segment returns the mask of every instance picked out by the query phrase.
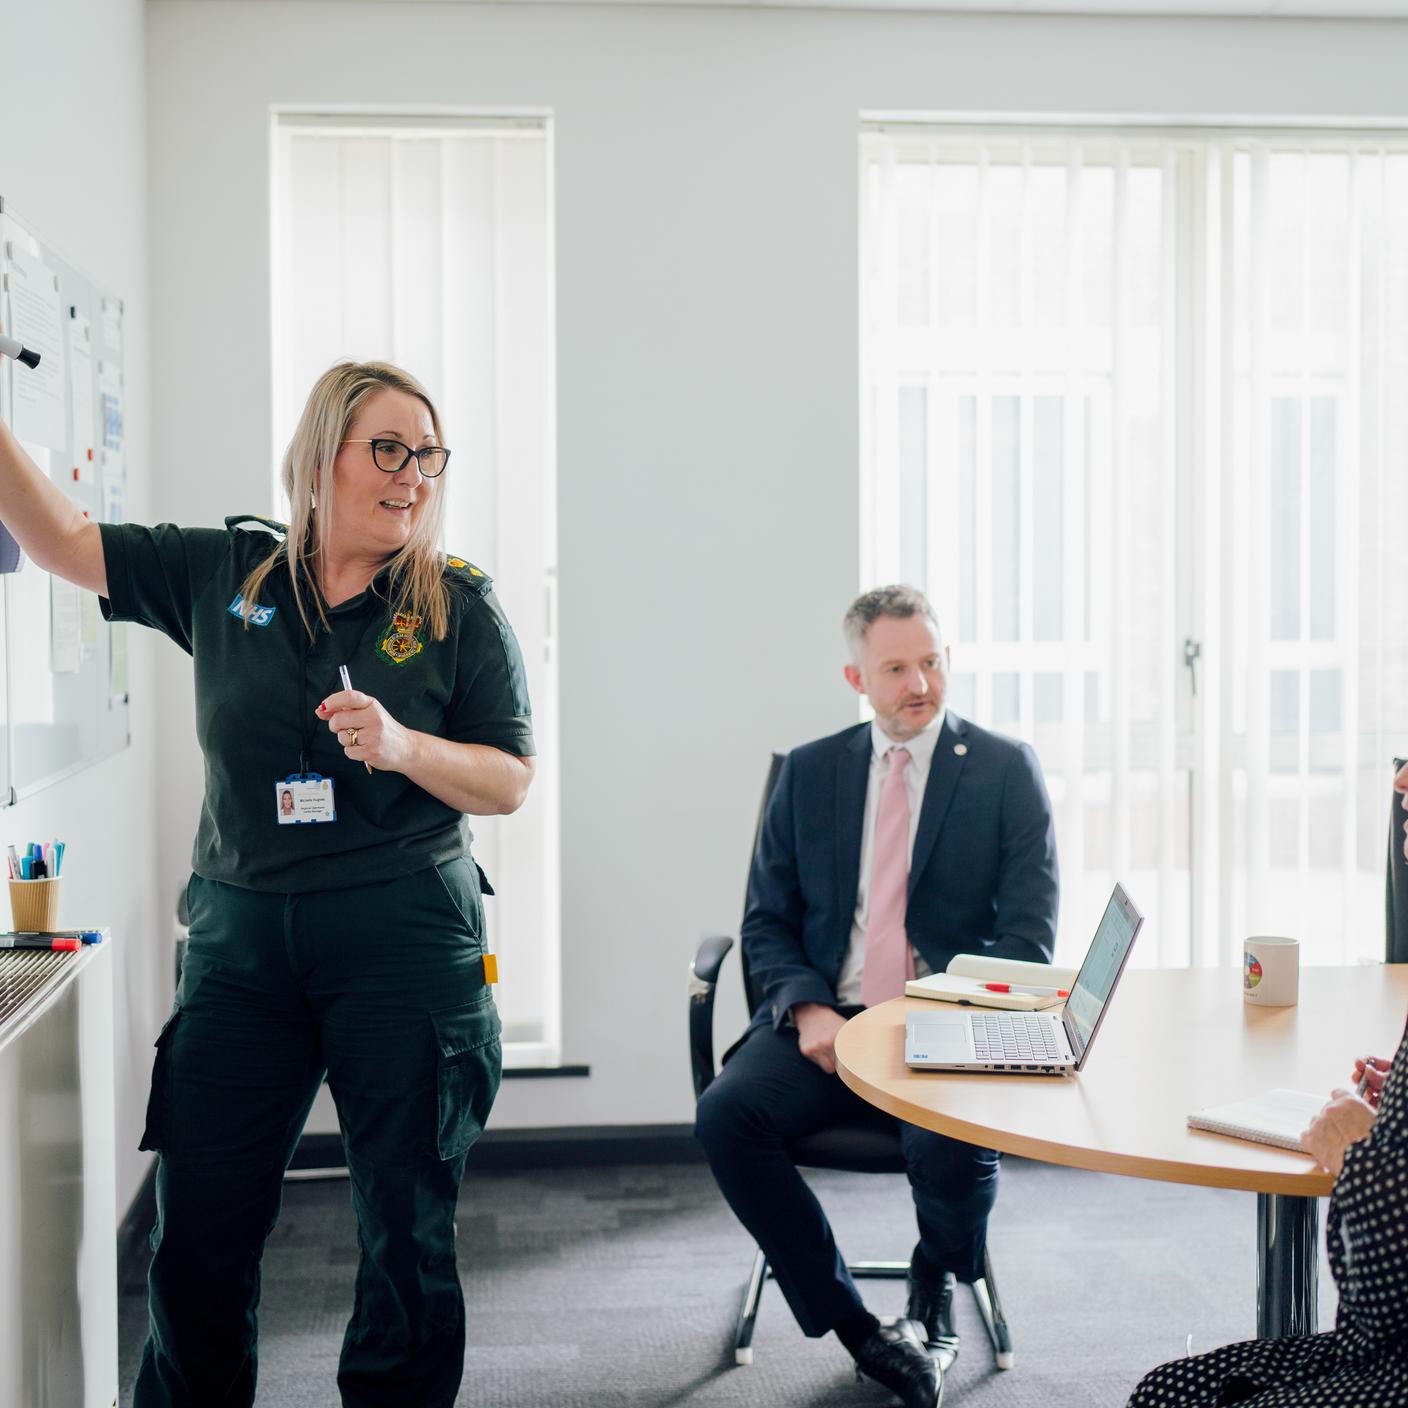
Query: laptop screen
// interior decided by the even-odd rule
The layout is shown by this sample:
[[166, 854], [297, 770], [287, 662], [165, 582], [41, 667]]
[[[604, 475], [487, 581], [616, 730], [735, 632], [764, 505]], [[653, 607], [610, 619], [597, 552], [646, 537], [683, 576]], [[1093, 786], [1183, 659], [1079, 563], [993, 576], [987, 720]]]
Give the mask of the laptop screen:
[[1082, 1064], [1102, 1017], [1107, 1002], [1122, 972], [1143, 919], [1121, 886], [1116, 884], [1065, 1005], [1063, 1020], [1078, 1067]]

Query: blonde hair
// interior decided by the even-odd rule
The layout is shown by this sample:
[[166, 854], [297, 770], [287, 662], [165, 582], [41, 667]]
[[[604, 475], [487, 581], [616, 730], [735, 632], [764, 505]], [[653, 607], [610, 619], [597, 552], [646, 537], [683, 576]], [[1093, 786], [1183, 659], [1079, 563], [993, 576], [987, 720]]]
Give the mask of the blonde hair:
[[[418, 398], [429, 412], [437, 443], [443, 443], [438, 412], [424, 388], [410, 375], [389, 363], [340, 361], [315, 382], [282, 462], [281, 481], [291, 507], [287, 538], [247, 576], [242, 588], [246, 626], [269, 574], [282, 563], [286, 566], [300, 616], [310, 637], [315, 629], [307, 607], [310, 599], [324, 628], [328, 626], [318, 587], [318, 564], [326, 561], [335, 490], [332, 463], [366, 399], [379, 390], [392, 389]], [[449, 628], [450, 594], [444, 579], [445, 555], [439, 547], [446, 505], [437, 480], [425, 480], [422, 491], [430, 490], [426, 503], [414, 521], [409, 540], [390, 558], [392, 611], [420, 616], [434, 640], [443, 640]]]

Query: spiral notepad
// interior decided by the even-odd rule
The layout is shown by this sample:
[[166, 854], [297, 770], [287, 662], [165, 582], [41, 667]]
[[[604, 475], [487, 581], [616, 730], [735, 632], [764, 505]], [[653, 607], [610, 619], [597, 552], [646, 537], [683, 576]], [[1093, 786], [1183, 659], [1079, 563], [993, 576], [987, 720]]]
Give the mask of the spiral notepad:
[[1300, 1136], [1325, 1103], [1325, 1096], [1289, 1089], [1273, 1089], [1243, 1100], [1208, 1108], [1186, 1117], [1190, 1127], [1302, 1152]]

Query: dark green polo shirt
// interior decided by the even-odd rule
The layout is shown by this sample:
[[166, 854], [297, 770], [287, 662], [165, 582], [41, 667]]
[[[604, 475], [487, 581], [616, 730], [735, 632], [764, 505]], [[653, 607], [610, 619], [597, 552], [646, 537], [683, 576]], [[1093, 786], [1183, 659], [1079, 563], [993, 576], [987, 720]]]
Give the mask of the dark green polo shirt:
[[[521, 650], [485, 575], [457, 557], [445, 567], [453, 603], [449, 633], [438, 643], [414, 622], [393, 619], [385, 573], [361, 595], [327, 611], [330, 632], [321, 628], [307, 647], [307, 691], [301, 690], [300, 637], [306, 637], [284, 566], [267, 577], [257, 616], [248, 626], [233, 609], [247, 574], [283, 539], [282, 525], [248, 515], [227, 519], [224, 530], [101, 524], [109, 596], [100, 602], [105, 618], [158, 628], [194, 657], [198, 740], [204, 756], [205, 792], [193, 857], [193, 869], [204, 877], [254, 890], [295, 893], [371, 883], [443, 863], [467, 853], [471, 835], [464, 816], [396, 772], [367, 773], [363, 763], [350, 761], [315, 708], [340, 687], [339, 666], [347, 665], [354, 688], [376, 698], [402, 726], [459, 742], [492, 745], [520, 757], [535, 753]], [[334, 779], [336, 822], [279, 826], [274, 784], [298, 772], [305, 737], [308, 770]]]

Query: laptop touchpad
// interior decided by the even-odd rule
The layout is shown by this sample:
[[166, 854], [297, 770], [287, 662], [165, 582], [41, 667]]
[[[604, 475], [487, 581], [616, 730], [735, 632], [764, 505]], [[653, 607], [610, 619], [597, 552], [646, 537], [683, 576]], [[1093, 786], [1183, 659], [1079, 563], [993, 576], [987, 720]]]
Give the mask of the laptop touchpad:
[[966, 1060], [971, 1058], [967, 1018], [958, 1018], [950, 1021], [919, 1021], [914, 1024], [914, 1047], [924, 1052], [927, 1059], [940, 1061], [949, 1060]]

